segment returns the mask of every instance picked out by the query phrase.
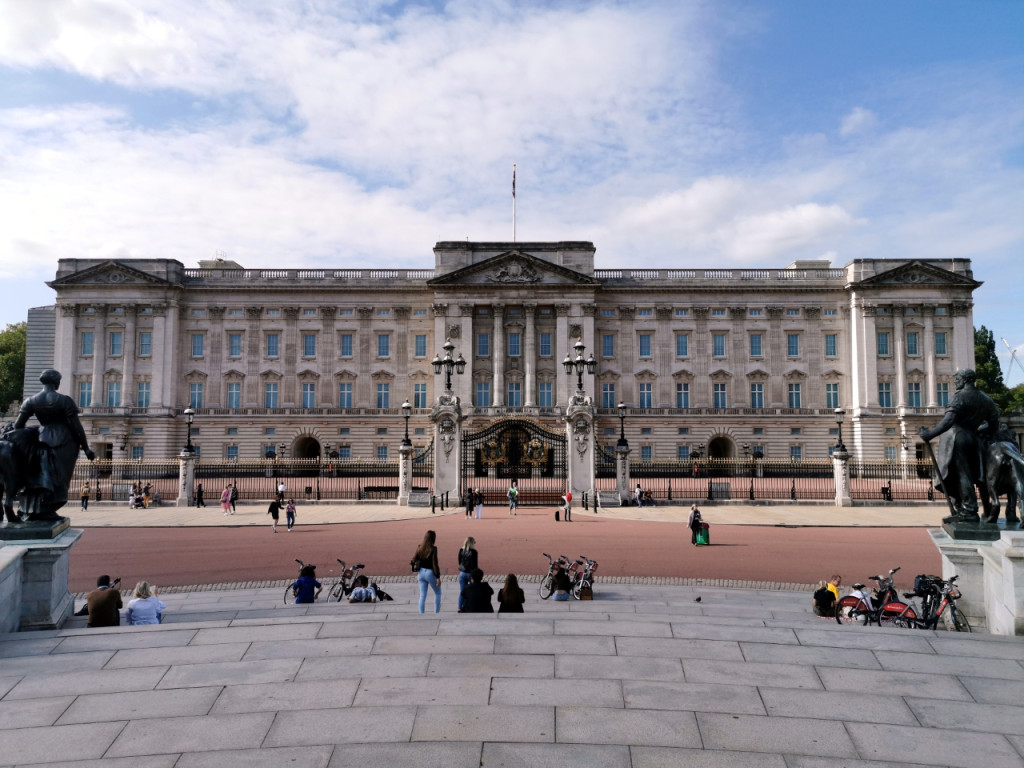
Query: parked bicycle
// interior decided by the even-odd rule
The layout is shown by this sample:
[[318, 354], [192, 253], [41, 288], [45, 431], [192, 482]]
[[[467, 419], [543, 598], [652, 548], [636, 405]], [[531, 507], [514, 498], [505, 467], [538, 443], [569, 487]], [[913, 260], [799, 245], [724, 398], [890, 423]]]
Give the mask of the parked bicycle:
[[871, 576], [870, 580], [879, 582], [872, 595], [866, 595], [864, 584], [854, 584], [853, 589], [861, 594], [851, 594], [842, 597], [836, 602], [835, 617], [838, 624], [851, 624], [855, 623], [866, 624], [891, 625], [896, 616], [906, 616], [916, 619], [916, 613], [912, 606], [900, 601], [893, 582], [893, 575], [899, 571], [899, 567], [890, 570], [888, 576]]
[[593, 589], [594, 573], [598, 566], [597, 562], [588, 558], [584, 555], [580, 555], [580, 559], [575, 562], [582, 565], [582, 570], [578, 572], [576, 577], [573, 582], [572, 596], [577, 600], [581, 599], [582, 589]]
[[912, 611], [911, 615], [899, 615], [893, 618], [894, 626], [905, 628], [936, 629], [948, 606], [949, 609], [949, 625], [957, 632], [973, 632], [969, 622], [956, 606], [956, 601], [962, 596], [960, 590], [955, 587], [958, 576], [952, 576], [948, 581], [936, 576], [920, 575], [915, 580], [914, 592], [904, 593], [904, 597], [911, 600], [917, 597], [923, 598], [919, 617], [915, 615], [916, 611]]
[[541, 579], [539, 587], [539, 592], [541, 599], [547, 599], [553, 594], [553, 580], [556, 566], [560, 566], [564, 568], [568, 568], [568, 562], [564, 555], [558, 558], [552, 558], [548, 553], [542, 553], [549, 561], [549, 568], [547, 574]]
[[339, 602], [349, 596], [355, 587], [356, 578], [360, 570], [366, 567], [363, 563], [358, 563], [351, 568], [347, 567], [345, 561], [338, 559], [337, 561], [341, 567], [341, 576], [328, 591], [326, 602], [334, 601]]

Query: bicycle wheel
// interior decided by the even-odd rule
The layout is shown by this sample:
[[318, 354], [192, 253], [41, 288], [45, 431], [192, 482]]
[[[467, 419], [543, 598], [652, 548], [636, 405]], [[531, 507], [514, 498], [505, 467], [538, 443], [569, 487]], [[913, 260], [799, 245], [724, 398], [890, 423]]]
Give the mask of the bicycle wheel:
[[344, 593], [344, 582], [338, 582], [333, 585], [328, 593], [326, 601], [328, 603], [332, 601], [336, 602], [340, 602]]
[[573, 599], [579, 600], [583, 583], [583, 579], [578, 579], [574, 581], [573, 586], [571, 592]]
[[913, 608], [907, 604], [897, 600], [890, 600], [879, 610], [878, 621], [879, 625], [888, 627], [895, 626], [906, 627], [896, 624], [897, 619], [903, 620], [916, 618], [916, 614]]
[[862, 599], [861, 599], [850, 594], [839, 599], [836, 604], [835, 613], [835, 617], [838, 624], [867, 624], [869, 616], [866, 610], [866, 606]]
[[918, 622], [916, 612], [913, 606], [908, 605], [903, 611], [891, 617], [891, 626], [904, 629], [912, 629], [918, 627]]
[[541, 599], [548, 599], [551, 595], [553, 591], [553, 580], [550, 574], [546, 575], [540, 583], [539, 592]]
[[287, 605], [294, 602], [295, 597], [292, 591], [291, 586], [285, 588], [283, 603]]
[[972, 629], [967, 619], [961, 612], [951, 605], [951, 623], [954, 630], [958, 632], [964, 632], [971, 633]]

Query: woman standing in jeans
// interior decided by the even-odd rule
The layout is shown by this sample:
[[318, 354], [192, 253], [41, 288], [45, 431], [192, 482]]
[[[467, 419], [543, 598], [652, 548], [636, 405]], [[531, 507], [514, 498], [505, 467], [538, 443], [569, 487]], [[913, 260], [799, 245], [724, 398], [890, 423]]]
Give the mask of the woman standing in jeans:
[[436, 535], [433, 530], [428, 530], [425, 535], [423, 541], [415, 553], [414, 561], [419, 563], [418, 578], [420, 592], [419, 611], [422, 615], [425, 611], [425, 604], [428, 587], [433, 589], [435, 597], [435, 613], [439, 613], [441, 602], [441, 589], [439, 583], [440, 574], [437, 550], [435, 545]]
[[468, 537], [458, 555], [459, 569], [458, 579], [459, 587], [458, 610], [461, 612], [464, 606], [464, 599], [462, 593], [470, 583], [472, 573], [478, 566], [478, 553], [475, 547], [475, 539], [472, 537]]

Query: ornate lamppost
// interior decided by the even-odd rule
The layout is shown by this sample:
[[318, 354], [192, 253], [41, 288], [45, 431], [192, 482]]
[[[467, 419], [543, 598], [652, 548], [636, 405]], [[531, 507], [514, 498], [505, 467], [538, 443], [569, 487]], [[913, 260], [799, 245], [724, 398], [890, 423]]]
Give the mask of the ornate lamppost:
[[412, 410], [412, 406], [407, 399], [401, 406], [401, 408], [405, 422], [405, 431], [402, 443], [402, 447], [411, 447], [412, 443], [409, 434], [409, 421]]
[[838, 431], [837, 436], [837, 443], [834, 450], [846, 453], [846, 447], [843, 441], [842, 434], [842, 426], [845, 416], [845, 410], [841, 408], [836, 408], [834, 412], [834, 417], [837, 424]]
[[184, 410], [184, 414], [187, 426], [186, 441], [184, 452], [191, 454], [195, 454], [195, 450], [191, 440], [191, 431], [195, 415], [195, 411], [190, 407]]
[[583, 393], [583, 374], [585, 370], [590, 376], [596, 373], [597, 362], [592, 353], [587, 359], [584, 359], [585, 346], [582, 340], [578, 340], [574, 346], [577, 355], [574, 360], [568, 353], [562, 362], [567, 374], [571, 377], [575, 372], [577, 376], [577, 393]]
[[628, 443], [624, 431], [624, 421], [626, 416], [627, 408], [626, 404], [624, 402], [620, 402], [617, 407], [618, 415], [620, 419], [620, 436], [617, 442], [617, 447], [624, 448], [628, 448]]
[[436, 355], [432, 362], [434, 369], [436, 375], [440, 375], [443, 369], [445, 376], [445, 389], [446, 393], [452, 393], [452, 372], [462, 375], [465, 372], [466, 362], [460, 351], [458, 358], [452, 358], [452, 352], [456, 348], [449, 337], [443, 346], [445, 353], [444, 359]]

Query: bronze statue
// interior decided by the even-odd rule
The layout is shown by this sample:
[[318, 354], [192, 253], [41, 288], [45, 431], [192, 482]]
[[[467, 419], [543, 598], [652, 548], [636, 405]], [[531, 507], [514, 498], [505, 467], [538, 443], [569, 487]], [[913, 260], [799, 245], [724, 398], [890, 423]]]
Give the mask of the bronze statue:
[[985, 512], [983, 518], [986, 522], [997, 523], [1000, 511], [999, 495], [1006, 496], [1006, 519], [1007, 527], [1018, 524], [1017, 504], [1020, 504], [1024, 516], [1024, 457], [1017, 447], [1015, 434], [1010, 430], [1001, 428], [996, 435], [996, 439], [989, 444], [985, 459], [985, 479], [989, 498], [983, 499]]
[[[22, 522], [13, 510], [12, 497], [19, 491], [22, 495], [21, 517], [29, 520], [50, 521], [60, 519], [57, 511], [67, 503], [67, 493], [79, 450], [83, 450], [90, 461], [95, 459], [95, 454], [90, 450], [84, 430], [78, 416], [78, 408], [72, 398], [57, 392], [62, 374], [49, 368], [39, 376], [44, 390], [23, 402], [17, 422], [5, 431], [0, 442], [0, 474], [6, 491], [4, 509], [8, 523]], [[25, 427], [31, 416], [36, 416], [40, 426]]]
[[[990, 442], [995, 439], [999, 415], [998, 410], [991, 398], [975, 387], [976, 373], [971, 368], [955, 372], [955, 392], [940, 423], [931, 429], [923, 426], [919, 429], [919, 436], [928, 443], [935, 437], [940, 437], [937, 454], [932, 454], [938, 473], [937, 486], [951, 503], [952, 514], [942, 521], [948, 523], [956, 522], [975, 523], [981, 522], [974, 486], [978, 484], [987, 507], [989, 493], [985, 478], [985, 456]], [[992, 522], [986, 514], [986, 522]]]

